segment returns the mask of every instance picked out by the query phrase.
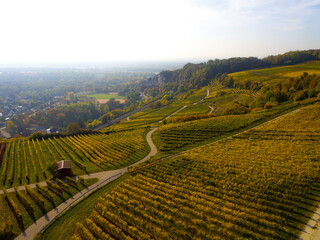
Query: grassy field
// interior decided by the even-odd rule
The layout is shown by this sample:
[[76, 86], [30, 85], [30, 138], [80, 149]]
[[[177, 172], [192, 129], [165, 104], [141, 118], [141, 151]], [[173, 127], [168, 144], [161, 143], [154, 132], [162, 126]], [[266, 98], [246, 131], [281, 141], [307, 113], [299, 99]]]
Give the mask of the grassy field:
[[125, 96], [120, 96], [116, 94], [89, 94], [87, 95], [86, 96], [86, 97], [98, 99], [109, 99], [113, 98], [118, 99], [125, 99]]

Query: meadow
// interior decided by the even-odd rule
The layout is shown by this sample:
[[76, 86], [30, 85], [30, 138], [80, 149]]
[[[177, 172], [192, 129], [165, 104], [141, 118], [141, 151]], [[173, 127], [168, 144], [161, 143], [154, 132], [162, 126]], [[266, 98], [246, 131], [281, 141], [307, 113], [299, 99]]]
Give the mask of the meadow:
[[101, 94], [89, 94], [85, 96], [89, 98], [102, 99], [109, 99], [113, 98], [118, 99], [125, 99], [125, 96], [120, 96], [117, 94], [105, 94], [99, 93]]

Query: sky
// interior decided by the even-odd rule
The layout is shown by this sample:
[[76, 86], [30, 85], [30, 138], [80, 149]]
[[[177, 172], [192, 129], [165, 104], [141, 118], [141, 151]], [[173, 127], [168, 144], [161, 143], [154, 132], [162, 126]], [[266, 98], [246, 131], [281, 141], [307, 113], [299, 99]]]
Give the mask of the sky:
[[219, 58], [256, 56], [261, 57], [278, 54], [293, 50], [320, 49], [320, 0], [179, 0], [27, 0], [0, 0], [0, 63], [63, 62], [77, 62], [160, 61], [205, 60]]

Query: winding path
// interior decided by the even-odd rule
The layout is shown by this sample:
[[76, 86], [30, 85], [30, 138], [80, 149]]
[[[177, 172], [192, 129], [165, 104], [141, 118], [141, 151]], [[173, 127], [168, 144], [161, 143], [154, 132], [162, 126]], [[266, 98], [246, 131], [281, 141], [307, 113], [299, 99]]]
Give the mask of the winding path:
[[208, 107], [212, 110], [208, 113], [211, 114], [214, 110], [214, 108], [213, 107], [208, 105]]
[[[72, 206], [76, 204], [94, 191], [104, 186], [110, 182], [118, 178], [124, 174], [128, 172], [128, 166], [120, 169], [84, 175], [81, 177], [85, 178], [98, 178], [99, 180], [98, 182], [86, 188], [67, 200], [63, 203], [46, 214], [37, 220], [16, 238], [18, 240], [28, 240], [33, 239], [36, 235], [38, 233], [45, 229], [46, 227], [60, 215]], [[150, 151], [148, 155], [139, 161], [129, 166], [134, 166], [145, 161], [149, 159], [157, 153], [157, 149], [151, 138], [153, 132], [157, 130], [157, 128], [152, 128], [148, 133], [146, 137], [147, 142], [150, 147]]]

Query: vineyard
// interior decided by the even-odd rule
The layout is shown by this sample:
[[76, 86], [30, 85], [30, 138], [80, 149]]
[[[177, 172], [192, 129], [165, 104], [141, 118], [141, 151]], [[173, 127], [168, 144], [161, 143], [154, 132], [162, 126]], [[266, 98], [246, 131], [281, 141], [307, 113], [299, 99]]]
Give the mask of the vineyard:
[[[185, 94], [181, 94], [174, 102], [167, 106], [163, 107], [159, 109], [148, 108], [136, 113], [131, 116], [129, 121], [124, 121], [118, 124], [112, 126], [104, 130], [106, 131], [113, 130], [117, 131], [130, 128], [137, 128], [142, 126], [151, 125], [158, 125], [160, 121], [164, 119], [168, 116], [174, 113], [180, 109], [184, 106], [187, 105], [192, 104], [201, 100], [206, 96], [206, 88], [203, 88], [197, 91], [191, 91]], [[180, 112], [185, 111], [182, 115], [197, 114], [206, 113], [210, 111], [210, 108], [203, 105], [199, 107], [198, 104], [193, 106], [191, 105], [187, 107], [187, 110], [184, 109]]]
[[260, 114], [249, 114], [237, 116], [235, 115], [216, 117], [212, 117], [212, 118], [193, 121], [183, 123], [179, 123], [167, 124], [160, 127], [156, 135], [156, 139], [159, 138], [158, 142], [160, 142], [160, 151], [166, 152], [170, 151], [177, 150], [185, 146], [204, 141], [211, 138], [220, 136], [233, 131], [237, 129], [245, 127], [254, 122], [261, 119], [263, 116]]
[[56, 162], [63, 160], [70, 160], [72, 164], [72, 170], [74, 174], [78, 175], [106, 170], [119, 168], [130, 164], [137, 161], [147, 155], [149, 147], [145, 139], [145, 135], [148, 129], [143, 128], [135, 130], [118, 132], [107, 134], [101, 134], [79, 135], [62, 138], [54, 138], [46, 140], [15, 140], [1, 144], [6, 147], [4, 152], [0, 169], [0, 186], [8, 187], [22, 185], [46, 180], [53, 177]]
[[310, 74], [319, 74], [320, 72], [320, 61], [315, 61], [307, 63], [306, 63], [290, 66], [279, 67], [254, 70], [244, 71], [230, 74], [228, 75], [232, 77], [236, 80], [242, 81], [243, 82], [247, 81], [258, 82], [268, 82], [272, 83], [276, 82], [280, 80], [280, 81], [287, 77], [295, 77], [300, 76], [304, 73], [302, 72], [307, 72]]
[[211, 109], [206, 105], [202, 104], [199, 103], [199, 104], [192, 105], [194, 104], [188, 106], [173, 116], [175, 116], [175, 117], [188, 115], [205, 114], [209, 113]]
[[308, 221], [313, 209], [317, 206], [316, 202], [319, 198], [320, 156], [319, 140], [320, 136], [320, 105], [317, 104], [250, 131], [241, 134], [234, 138], [223, 140], [213, 144], [193, 150], [173, 159], [137, 172], [130, 178], [119, 184], [112, 192], [101, 197], [90, 216], [78, 224], [72, 239], [260, 239], [297, 239], [299, 232], [303, 230], [303, 224]]
[[[0, 194], [0, 225], [10, 222], [13, 225], [9, 235], [16, 234], [30, 225], [43, 215], [80, 191], [95, 182], [96, 182], [96, 179], [85, 180], [81, 179], [77, 181], [71, 178], [67, 178], [67, 184], [57, 179], [57, 184], [54, 184], [49, 181], [47, 181], [48, 186], [44, 187], [36, 183], [36, 188], [31, 188], [26, 185], [26, 190], [18, 190], [16, 187], [14, 193], [8, 193], [4, 188], [4, 194]], [[7, 229], [0, 230], [0, 236], [3, 236], [3, 232]], [[11, 240], [11, 237], [6, 238]]]
[[175, 112], [182, 107], [179, 105], [174, 104], [162, 108], [158, 110], [150, 110], [150, 109], [142, 114], [133, 115], [130, 119], [130, 121], [125, 121], [105, 129], [105, 131], [114, 130], [119, 130], [131, 128], [136, 128], [142, 126], [154, 124], [156, 124], [164, 118]]

